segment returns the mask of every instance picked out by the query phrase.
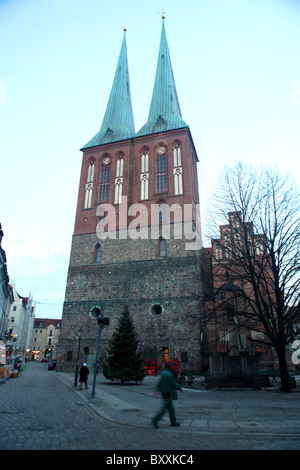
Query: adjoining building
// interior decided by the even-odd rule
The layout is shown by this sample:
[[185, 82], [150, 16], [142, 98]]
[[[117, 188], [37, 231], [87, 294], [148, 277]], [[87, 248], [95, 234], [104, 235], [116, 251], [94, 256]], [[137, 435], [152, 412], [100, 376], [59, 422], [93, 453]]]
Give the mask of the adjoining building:
[[44, 358], [55, 359], [56, 352], [60, 334], [62, 319], [35, 318], [33, 326], [31, 348], [32, 359], [40, 360]]
[[0, 224], [0, 280], [1, 284], [0, 293], [0, 340], [4, 341], [5, 337], [4, 335], [5, 331], [6, 323], [7, 318], [10, 307], [13, 301], [12, 295], [12, 291], [9, 285], [9, 278], [7, 266], [7, 262], [5, 250], [2, 247], [2, 240], [4, 235], [1, 223]]
[[12, 299], [6, 320], [4, 335], [6, 342], [7, 356], [11, 356], [11, 355], [24, 357], [29, 355], [33, 324], [35, 316], [35, 303], [31, 295], [27, 297], [23, 297], [18, 293], [14, 284], [8, 285], [10, 287]]

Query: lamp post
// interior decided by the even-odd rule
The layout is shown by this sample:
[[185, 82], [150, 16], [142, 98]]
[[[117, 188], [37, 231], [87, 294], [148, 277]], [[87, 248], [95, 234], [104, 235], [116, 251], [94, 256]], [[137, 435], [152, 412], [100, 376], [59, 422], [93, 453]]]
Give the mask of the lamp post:
[[75, 375], [74, 386], [77, 386], [78, 378], [79, 362], [80, 348], [81, 338], [81, 334], [83, 331], [81, 327], [80, 327], [78, 331], [79, 342], [78, 345], [78, 351], [76, 367]]
[[104, 307], [102, 303], [100, 307], [94, 307], [93, 310], [92, 315], [96, 317], [97, 318], [98, 328], [97, 345], [96, 349], [96, 353], [94, 369], [94, 374], [92, 391], [91, 398], [95, 397], [96, 375], [97, 375], [98, 363], [99, 350], [100, 340], [101, 333], [104, 325], [109, 325], [109, 318], [103, 316], [103, 313]]

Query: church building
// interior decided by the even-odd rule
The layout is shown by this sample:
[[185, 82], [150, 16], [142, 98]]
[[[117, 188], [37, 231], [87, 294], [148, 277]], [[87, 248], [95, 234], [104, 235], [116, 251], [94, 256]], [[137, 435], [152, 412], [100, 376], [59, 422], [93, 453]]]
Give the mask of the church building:
[[201, 370], [200, 340], [203, 309], [203, 294], [201, 282], [201, 236], [197, 171], [198, 158], [189, 127], [182, 117], [174, 79], [163, 16], [160, 45], [154, 86], [148, 119], [140, 130], [135, 130], [131, 98], [125, 29], [114, 79], [105, 114], [99, 132], [81, 148], [83, 154], [74, 231], [71, 250], [56, 367], [60, 370], [75, 370], [79, 340], [78, 330], [82, 328], [80, 344], [80, 361], [85, 361], [92, 367], [95, 360], [98, 326], [95, 312], [101, 310], [110, 321], [102, 330], [99, 357], [100, 370], [108, 345], [125, 305], [128, 306], [145, 360], [150, 361], [157, 360], [158, 371], [162, 370], [167, 360], [178, 361], [179, 370]]

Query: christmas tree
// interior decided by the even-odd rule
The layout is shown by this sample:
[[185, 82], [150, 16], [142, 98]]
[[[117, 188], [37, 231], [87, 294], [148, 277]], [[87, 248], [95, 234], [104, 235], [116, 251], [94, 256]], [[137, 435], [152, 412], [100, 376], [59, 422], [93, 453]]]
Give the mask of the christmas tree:
[[142, 381], [145, 376], [145, 371], [143, 367], [143, 356], [138, 350], [138, 341], [128, 307], [124, 307], [124, 309], [119, 320], [118, 326], [113, 334], [106, 361], [104, 362], [102, 371], [105, 377], [112, 380], [116, 379], [120, 380], [123, 385], [125, 381]]

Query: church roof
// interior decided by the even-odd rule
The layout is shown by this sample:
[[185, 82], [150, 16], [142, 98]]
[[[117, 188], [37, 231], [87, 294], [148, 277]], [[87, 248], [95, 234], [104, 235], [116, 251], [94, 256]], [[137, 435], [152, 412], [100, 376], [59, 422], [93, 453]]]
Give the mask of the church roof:
[[150, 109], [147, 122], [136, 134], [138, 136], [146, 135], [164, 131], [186, 127], [189, 126], [183, 121], [182, 117], [175, 84], [166, 34], [164, 21], [163, 19], [160, 46], [157, 67], [155, 80]]
[[118, 62], [111, 91], [105, 114], [103, 120], [100, 130], [82, 149], [85, 149], [107, 143], [114, 142], [130, 138], [135, 135], [135, 130], [131, 98], [127, 55], [127, 51], [125, 30]]

